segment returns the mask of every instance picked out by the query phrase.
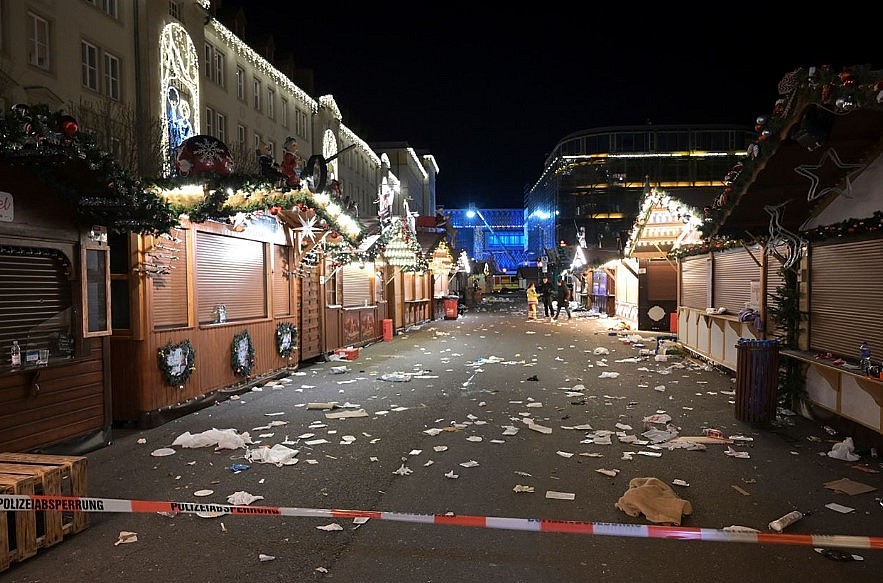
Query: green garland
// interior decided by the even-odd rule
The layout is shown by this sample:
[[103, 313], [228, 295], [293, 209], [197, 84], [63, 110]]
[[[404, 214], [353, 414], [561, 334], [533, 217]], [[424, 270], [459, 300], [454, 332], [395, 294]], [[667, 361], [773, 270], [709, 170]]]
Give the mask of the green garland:
[[[174, 344], [171, 340], [163, 347], [158, 350], [157, 355], [159, 368], [163, 373], [167, 384], [181, 388], [195, 369], [195, 351], [189, 339], [185, 339], [180, 344]], [[178, 360], [178, 362], [170, 363], [168, 358], [173, 355], [183, 360]]]
[[283, 357], [290, 357], [296, 348], [298, 330], [294, 324], [287, 322], [282, 322], [277, 325], [276, 332], [276, 342], [278, 354]]
[[[247, 377], [252, 374], [252, 370], [255, 364], [255, 350], [247, 330], [244, 330], [234, 336], [231, 347], [231, 367], [235, 374]], [[243, 342], [247, 345], [244, 354], [239, 353]]]

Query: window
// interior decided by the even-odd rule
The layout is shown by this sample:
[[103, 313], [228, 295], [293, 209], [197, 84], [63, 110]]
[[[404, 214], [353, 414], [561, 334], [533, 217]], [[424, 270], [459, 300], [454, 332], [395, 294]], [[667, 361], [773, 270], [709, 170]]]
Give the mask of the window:
[[217, 138], [222, 142], [226, 143], [226, 116], [221, 113], [217, 113], [216, 118]]
[[214, 122], [215, 114], [213, 108], [207, 107], [206, 109], [205, 130], [204, 132], [206, 135], [215, 136], [214, 129], [215, 131], [215, 126]]
[[104, 52], [104, 92], [106, 96], [114, 100], [120, 100], [120, 60], [114, 55]]
[[82, 85], [94, 91], [98, 91], [98, 48], [84, 41], [81, 44], [81, 51]]
[[259, 111], [261, 110], [261, 98], [262, 84], [259, 79], [255, 78], [253, 81], [253, 108]]
[[103, 12], [114, 19], [118, 18], [118, 0], [102, 0], [101, 4]]
[[269, 141], [267, 145], [268, 145], [269, 154], [271, 158], [275, 158], [275, 152], [276, 148], [275, 146], [275, 142], [271, 141]]
[[281, 102], [280, 110], [281, 122], [282, 127], [288, 128], [289, 123], [288, 118], [288, 103], [287, 99], [283, 98], [282, 97]]
[[178, 1], [174, 0], [169, 0], [169, 15], [176, 19], [180, 20], [180, 6]]
[[48, 21], [32, 13], [28, 13], [29, 25], [28, 52], [28, 60], [29, 64], [48, 70], [50, 67], [50, 32]]
[[224, 53], [215, 50], [214, 55], [214, 80], [219, 86], [224, 87], [225, 85], [225, 57]]
[[82, 276], [82, 292], [84, 300], [83, 331], [85, 337], [104, 336], [110, 335], [112, 331], [111, 314], [111, 308], [109, 299], [110, 291], [109, 249], [107, 245], [95, 244], [85, 244], [82, 253], [82, 264], [85, 272]]
[[275, 119], [275, 92], [273, 88], [267, 87], [267, 102], [266, 106], [267, 110], [267, 116], [271, 119]]
[[210, 324], [220, 321], [219, 316], [222, 307], [228, 321], [268, 317], [267, 284], [267, 264], [265, 246], [259, 242], [199, 231], [196, 235], [196, 270], [197, 316], [200, 324]]
[[261, 140], [261, 136], [257, 133], [255, 133], [253, 137], [253, 147], [254, 151], [258, 151], [260, 150]]
[[306, 132], [307, 118], [306, 114], [301, 108], [297, 108], [295, 113], [296, 117], [295, 125], [296, 124], [295, 130], [298, 136], [307, 136]]
[[206, 78], [209, 79], [214, 80], [214, 47], [209, 43], [205, 43], [204, 48], [204, 69]]
[[238, 153], [240, 156], [245, 154], [247, 146], [247, 130], [245, 126], [238, 124], [237, 127], [237, 131]]
[[245, 101], [246, 97], [245, 90], [245, 72], [243, 68], [238, 65], [236, 71], [236, 76], [237, 98], [242, 101]]

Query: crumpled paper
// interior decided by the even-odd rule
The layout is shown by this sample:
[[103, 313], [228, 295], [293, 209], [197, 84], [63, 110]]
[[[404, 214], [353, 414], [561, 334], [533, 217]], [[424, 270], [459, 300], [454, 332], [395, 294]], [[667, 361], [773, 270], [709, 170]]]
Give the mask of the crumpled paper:
[[236, 449], [243, 448], [248, 444], [253, 443], [248, 432], [238, 434], [236, 429], [219, 430], [214, 428], [198, 434], [193, 434], [186, 432], [180, 435], [172, 444], [174, 446], [180, 446], [186, 448], [198, 448], [211, 446], [215, 446], [215, 450], [226, 449]]
[[245, 491], [238, 491], [228, 496], [227, 501], [230, 504], [240, 506], [248, 505], [255, 501], [263, 499], [265, 497], [253, 495]]
[[848, 437], [840, 442], [834, 444], [832, 448], [828, 453], [828, 457], [849, 461], [856, 461], [860, 459], [860, 456], [854, 454], [854, 444], [851, 437]]
[[295, 457], [299, 451], [280, 444], [277, 444], [269, 448], [264, 447], [246, 450], [245, 458], [249, 461], [255, 463], [270, 463], [274, 464], [278, 467], [285, 465], [293, 465], [299, 462]]

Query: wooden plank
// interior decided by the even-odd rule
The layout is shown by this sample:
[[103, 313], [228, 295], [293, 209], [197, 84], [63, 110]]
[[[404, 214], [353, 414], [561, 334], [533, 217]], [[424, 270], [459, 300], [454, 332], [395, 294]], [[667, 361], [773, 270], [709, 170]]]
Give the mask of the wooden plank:
[[[77, 497], [88, 497], [87, 480], [87, 458], [83, 456], [73, 456], [42, 454], [18, 453], [0, 453], [0, 462], [23, 464], [33, 464], [51, 466], [59, 466], [62, 470], [62, 477], [61, 494]], [[73, 512], [70, 520], [63, 521], [64, 534], [80, 532], [88, 526], [89, 516], [87, 512]]]
[[[4, 515], [7, 528], [0, 530], [0, 572], [8, 568], [11, 561], [21, 561], [35, 555], [37, 551], [36, 526], [36, 513], [32, 510], [26, 511], [0, 511]], [[33, 476], [14, 476], [0, 475], [0, 491], [5, 494], [28, 495], [33, 495], [40, 486], [40, 480]], [[9, 528], [9, 523], [14, 523], [14, 528]], [[14, 514], [14, 519], [10, 519], [9, 513]]]

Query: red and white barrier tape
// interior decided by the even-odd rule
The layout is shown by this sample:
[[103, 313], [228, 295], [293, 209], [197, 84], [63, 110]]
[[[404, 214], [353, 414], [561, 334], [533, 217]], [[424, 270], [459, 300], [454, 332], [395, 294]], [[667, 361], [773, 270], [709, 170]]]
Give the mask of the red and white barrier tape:
[[210, 503], [199, 503], [36, 495], [0, 495], [0, 511], [45, 511], [123, 513], [178, 513], [191, 514], [208, 513], [220, 515], [257, 516], [282, 516], [324, 518], [363, 518], [414, 523], [542, 532], [548, 532], [659, 539], [797, 545], [820, 547], [883, 549], [883, 537], [779, 533], [723, 530], [689, 527], [549, 520], [468, 515], [419, 514], [376, 511], [237, 505]]

